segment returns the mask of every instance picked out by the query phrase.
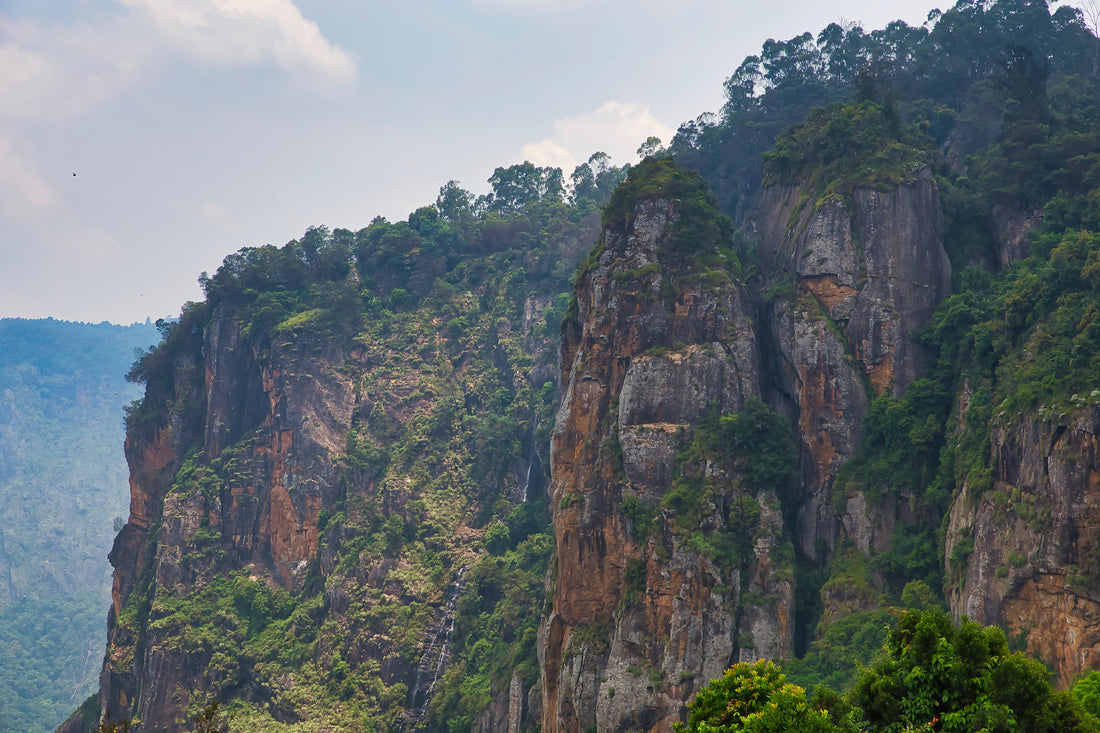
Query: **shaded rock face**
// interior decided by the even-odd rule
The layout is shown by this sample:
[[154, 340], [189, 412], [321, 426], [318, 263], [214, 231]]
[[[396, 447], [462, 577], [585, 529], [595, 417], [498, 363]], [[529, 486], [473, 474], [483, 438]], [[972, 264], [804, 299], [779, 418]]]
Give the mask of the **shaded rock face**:
[[[507, 690], [503, 690], [496, 696], [476, 722], [473, 729], [476, 733], [521, 733], [524, 729], [525, 714], [528, 709], [538, 711], [540, 693], [538, 689], [526, 690], [518, 676], [513, 675]], [[535, 720], [539, 719], [536, 713]]]
[[[299, 589], [310, 561], [317, 556], [319, 511], [334, 505], [339, 486], [338, 463], [332, 459], [344, 446], [355, 399], [349, 379], [341, 370], [343, 353], [327, 344], [296, 341], [261, 346], [243, 339], [238, 322], [227, 313], [216, 315], [202, 337], [195, 336], [192, 350], [177, 356], [171, 394], [159, 396], [169, 403], [184, 406], [129, 431], [125, 450], [131, 471], [131, 517], [116, 539], [109, 558], [115, 569], [107, 653], [100, 681], [100, 705], [105, 714], [136, 710], [144, 730], [175, 729], [208, 661], [181, 654], [168, 637], [160, 638], [155, 630], [139, 635], [132, 621], [119, 622], [134, 590], [153, 596], [151, 589], [169, 589], [181, 597], [210, 579], [216, 565], [202, 558], [200, 530], [213, 527], [228, 565], [243, 568], [289, 590]], [[211, 494], [172, 491], [173, 478], [196, 442], [204, 449], [194, 460], [232, 460], [234, 468], [229, 486]]]
[[1024, 209], [1018, 206], [1002, 203], [998, 203], [993, 206], [991, 213], [992, 232], [997, 264], [1001, 269], [1007, 267], [1016, 261], [1024, 259], [1028, 256], [1030, 247], [1027, 233], [1041, 223], [1043, 218], [1043, 209]]
[[[128, 426], [125, 453], [130, 470], [130, 517], [116, 537], [108, 558], [113, 567], [112, 604], [108, 612], [108, 645], [99, 683], [99, 702], [104, 719], [128, 718], [133, 704], [141, 692], [141, 682], [149, 666], [144, 656], [144, 643], [133, 624], [120, 622], [120, 615], [139, 583], [153, 572], [155, 554], [147, 550], [157, 536], [161, 510], [182, 456], [202, 429], [197, 421], [184, 419], [181, 411], [171, 415], [160, 413]], [[200, 405], [203, 393], [201, 344], [195, 343], [192, 349], [176, 355], [173, 384], [169, 385], [149, 385], [146, 389], [161, 398]]]
[[[846, 199], [834, 194], [816, 202], [799, 187], [772, 187], [764, 193], [758, 223], [759, 243], [770, 286], [761, 309], [764, 335], [761, 346], [773, 366], [776, 401], [784, 406], [797, 428], [804, 488], [798, 523], [798, 539], [803, 552], [812, 557], [833, 549], [840, 526], [830, 495], [832, 482], [843, 463], [858, 449], [861, 424], [873, 396], [888, 393], [900, 396], [925, 365], [925, 353], [911, 334], [927, 325], [936, 306], [949, 293], [951, 269], [940, 235], [941, 213], [937, 188], [926, 171], [914, 182], [888, 190], [856, 188]], [[870, 528], [857, 526], [867, 515], [851, 510], [844, 514], [855, 521], [848, 533], [867, 535]]]
[[[639, 201], [629, 231], [606, 230], [598, 262], [578, 279], [578, 318], [566, 328], [562, 352], [564, 394], [553, 435], [551, 492], [557, 552], [551, 591], [552, 608], [540, 629], [540, 660], [543, 672], [543, 731], [669, 730], [685, 716], [685, 704], [699, 686], [718, 675], [740, 655], [782, 656], [789, 651], [793, 587], [788, 576], [773, 569], [772, 554], [782, 535], [782, 517], [769, 505], [761, 514], [758, 545], [743, 567], [730, 568], [686, 546], [660, 502], [677, 470], [677, 454], [701, 419], [712, 411], [733, 412], [759, 393], [758, 354], [746, 293], [728, 280], [717, 286], [692, 285], [674, 290], [671, 282], [681, 274], [661, 244], [678, 215], [674, 201], [657, 198]], [[724, 493], [703, 513], [706, 529], [728, 532]], [[751, 591], [769, 599], [739, 620], [743, 576]], [[651, 528], [624, 506], [643, 507], [656, 517]], [[739, 642], [739, 633], [751, 629], [753, 642]]]
[[1005, 421], [991, 428], [993, 486], [979, 495], [968, 485], [951, 509], [946, 541], [946, 572], [951, 581], [948, 599], [954, 615], [1004, 627], [1008, 633], [1026, 640], [1026, 650], [1052, 666], [1063, 686], [1100, 663], [1100, 487], [1100, 407], [1082, 407], [1073, 415]]

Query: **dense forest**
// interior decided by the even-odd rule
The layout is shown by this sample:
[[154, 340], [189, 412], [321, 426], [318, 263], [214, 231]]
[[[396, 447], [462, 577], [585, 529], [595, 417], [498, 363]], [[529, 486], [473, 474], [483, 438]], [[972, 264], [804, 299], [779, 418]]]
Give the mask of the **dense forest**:
[[[1054, 693], [1045, 666], [1023, 655], [1028, 636], [955, 621], [977, 539], [949, 529], [954, 506], [992, 506], [1006, 527], [1044, 528], [1050, 510], [999, 474], [990, 435], [1024, 421], [1078, 423], [1100, 399], [1100, 42], [1079, 9], [1033, 0], [962, 0], [917, 28], [898, 21], [878, 31], [837, 24], [784, 41], [769, 40], [731, 73], [722, 110], [683, 124], [668, 145], [646, 140], [638, 164], [617, 166], [598, 151], [570, 174], [525, 163], [495, 170], [480, 198], [453, 181], [403, 222], [377, 218], [360, 230], [317, 226], [284, 246], [245, 247], [200, 280], [206, 298], [159, 327], [164, 340], [141, 355], [128, 375], [147, 389], [126, 415], [133, 463], [156, 511], [130, 520], [112, 553], [123, 593], [115, 598], [103, 689], [79, 710], [69, 731], [130, 717], [147, 730], [184, 726], [219, 701], [238, 730], [508, 730], [509, 702], [540, 686], [540, 625], [554, 610], [546, 589], [557, 581], [554, 516], [587, 501], [580, 493], [548, 500], [549, 446], [562, 396], [562, 342], [585, 330], [577, 295], [600, 269], [609, 233], [628, 229], [644, 201], [674, 200], [678, 215], [659, 251], [677, 274], [662, 280], [656, 263], [619, 271], [602, 283], [639, 309], [659, 302], [678, 315], [686, 293], [747, 292], [755, 315], [817, 308], [826, 332], [846, 328], [762, 253], [766, 193], [798, 192], [788, 229], [797, 230], [800, 216], [911, 186], [933, 187], [942, 218], [936, 232], [950, 261], [950, 293], [914, 338], [924, 357], [921, 372], [900, 391], [864, 384], [867, 409], [855, 447], [828, 486], [837, 517], [855, 503], [894, 518], [884, 541], [862, 550], [847, 533], [806, 549], [791, 538], [800, 506], [795, 409], [772, 377], [736, 411], [714, 409], [678, 447], [678, 471], [659, 503], [640, 495], [621, 502], [623, 533], [655, 562], [686, 548], [725, 570], [745, 566], [769, 521], [782, 528], [771, 559], [794, 594], [790, 659], [739, 665], [700, 692], [685, 723], [688, 730], [1094, 730], [1096, 677], [1057, 680], [1076, 693]], [[286, 490], [310, 556], [250, 535], [263, 481]], [[738, 537], [706, 525], [718, 476], [739, 477]], [[645, 557], [625, 559], [617, 617], [643, 601], [647, 585]], [[1064, 568], [1066, 592], [1100, 600], [1099, 555]], [[625, 672], [655, 695], [706, 682], [637, 664]], [[1050, 569], [1023, 548], [990, 570], [995, 583]], [[266, 460], [305, 435], [337, 458], [303, 453], [276, 479]], [[616, 438], [598, 446], [603, 482], [624, 484], [623, 444]], [[590, 623], [568, 643], [606, 655], [606, 628]], [[169, 452], [167, 478], [141, 472], [151, 456]], [[735, 613], [776, 601], [767, 594], [744, 594]], [[672, 339], [640, 355], [653, 360], [684, 349]], [[210, 370], [210, 353], [224, 354], [225, 387]], [[517, 726], [533, 729], [539, 712], [527, 707]]]
[[123, 379], [135, 351], [155, 343], [158, 335], [152, 325], [123, 326], [42, 320], [0, 319], [0, 579], [0, 645], [4, 660], [0, 674], [0, 729], [39, 732], [53, 729], [95, 687], [105, 635], [103, 615], [109, 601], [110, 569], [105, 560], [114, 533], [127, 512], [128, 487], [123, 453], [123, 406], [140, 396], [140, 391]]

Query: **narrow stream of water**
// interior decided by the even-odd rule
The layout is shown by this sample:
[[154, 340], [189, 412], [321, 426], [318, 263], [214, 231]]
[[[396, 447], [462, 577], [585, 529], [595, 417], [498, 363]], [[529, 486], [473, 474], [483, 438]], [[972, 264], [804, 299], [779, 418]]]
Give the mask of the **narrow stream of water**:
[[418, 724], [425, 716], [436, 686], [446, 669], [450, 656], [456, 619], [457, 601], [465, 585], [464, 577], [467, 569], [464, 565], [456, 574], [454, 579], [447, 588], [446, 599], [440, 619], [425, 630], [426, 637], [424, 651], [416, 671], [415, 682], [409, 697], [409, 713]]

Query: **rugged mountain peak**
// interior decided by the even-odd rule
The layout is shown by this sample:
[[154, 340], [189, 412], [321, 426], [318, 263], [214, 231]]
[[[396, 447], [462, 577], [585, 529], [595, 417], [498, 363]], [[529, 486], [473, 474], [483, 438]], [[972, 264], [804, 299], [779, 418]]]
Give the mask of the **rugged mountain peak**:
[[[563, 333], [563, 398], [553, 433], [551, 494], [557, 550], [550, 611], [541, 628], [545, 730], [624, 729], [671, 730], [697, 685], [718, 675], [739, 654], [781, 656], [789, 650], [793, 588], [775, 551], [782, 543], [782, 521], [774, 493], [751, 491], [716, 461], [695, 457], [688, 466], [679, 456], [707, 417], [736, 413], [759, 394], [758, 356], [748, 299], [737, 279], [737, 256], [723, 246], [729, 223], [715, 211], [704, 183], [666, 160], [648, 160], [635, 170], [608, 207], [601, 241], [576, 278], [576, 308]], [[730, 502], [752, 503], [756, 545], [717, 553], [708, 541], [731, 533]], [[744, 591], [769, 596], [755, 616], [737, 611]], [[667, 500], [673, 489], [680, 490], [680, 504]], [[753, 642], [738, 637], [752, 626]]]

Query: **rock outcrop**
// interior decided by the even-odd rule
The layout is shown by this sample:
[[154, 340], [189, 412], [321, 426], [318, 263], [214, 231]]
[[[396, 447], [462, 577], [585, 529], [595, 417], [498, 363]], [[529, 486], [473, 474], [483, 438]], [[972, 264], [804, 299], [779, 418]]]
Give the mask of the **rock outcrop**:
[[[689, 287], [681, 263], [661, 244], [678, 217], [676, 201], [655, 195], [638, 201], [629, 227], [605, 229], [598, 257], [577, 280], [578, 310], [563, 343], [563, 399], [554, 434], [551, 476], [558, 558], [552, 583], [552, 607], [543, 625], [544, 730], [671, 730], [694, 691], [736, 659], [789, 656], [794, 640], [794, 541], [805, 557], [826, 563], [842, 532], [852, 534], [865, 554], [884, 545], [901, 507], [850, 506], [839, 514], [830, 491], [838, 470], [859, 447], [860, 425], [875, 394], [901, 395], [924, 366], [925, 355], [912, 333], [926, 324], [949, 287], [950, 269], [939, 232], [940, 210], [936, 186], [926, 171], [910, 183], [885, 190], [856, 188], [849, 197], [830, 196], [816, 202], [799, 188], [774, 187], [764, 192], [757, 229], [766, 291], [754, 307], [742, 286], [704, 287], [702, 277]], [[743, 478], [709, 461], [700, 471], [715, 480], [696, 529], [685, 533], [676, 516], [686, 478], [697, 475], [688, 446], [708, 414], [736, 412], [757, 397], [765, 397], [792, 418], [798, 451], [800, 486], [791, 496], [748, 487]], [[709, 552], [699, 538], [710, 532], [738, 536], [752, 547], [732, 561]], [[747, 493], [761, 510], [753, 527], [739, 526], [729, 504]]]
[[1000, 420], [991, 430], [992, 485], [984, 490], [968, 484], [952, 506], [946, 538], [946, 571], [950, 581], [949, 600], [953, 613], [987, 624], [996, 624], [1026, 644], [1026, 650], [1052, 666], [1063, 685], [1100, 664], [1100, 515], [1100, 406], [1078, 408], [1074, 413]]
[[[176, 359], [169, 395], [153, 395], [181, 407], [176, 413], [150, 415], [148, 426], [131, 427], [126, 448], [131, 470], [131, 514], [109, 555], [115, 574], [108, 652], [101, 678], [100, 707], [115, 716], [135, 708], [145, 730], [168, 729], [182, 719], [193, 694], [206, 692], [206, 675], [194, 676], [210, 664], [209, 654], [183, 652], [170, 633], [158, 633], [156, 623], [143, 633], [136, 616], [148, 601], [130, 596], [160, 592], [182, 597], [208, 582], [221, 565], [213, 559], [224, 553], [233, 567], [242, 568], [288, 590], [298, 590], [310, 563], [318, 554], [318, 512], [334, 505], [339, 484], [337, 454], [344, 449], [354, 401], [352, 385], [342, 369], [344, 353], [328, 345], [304, 341], [272, 343], [261, 353], [260, 342], [243, 339], [238, 321], [228, 312], [220, 312]], [[233, 464], [227, 485], [205, 491], [187, 483], [180, 470], [185, 459], [205, 466], [216, 460]]]
[[[190, 304], [159, 346], [143, 356], [135, 373], [146, 383], [145, 397], [128, 415], [126, 453], [130, 468], [131, 510], [111, 552], [114, 583], [108, 642], [98, 694], [62, 727], [67, 733], [89, 732], [95, 719], [129, 720], [137, 733], [185, 731], [211, 701], [233, 708], [234, 727], [248, 731], [298, 723], [329, 729], [417, 730], [447, 727], [457, 705], [469, 730], [528, 729], [541, 713], [534, 645], [550, 548], [544, 495], [562, 298], [555, 299], [584, 242], [595, 240], [595, 215], [574, 223], [537, 253], [513, 243], [515, 221], [460, 254], [450, 282], [409, 280], [385, 302], [368, 266], [375, 230], [359, 232], [361, 263], [351, 253], [347, 238], [314, 233], [311, 244], [241, 250], [207, 281], [207, 303]], [[465, 696], [466, 672], [478, 665], [481, 686], [472, 701]], [[387, 262], [405, 257], [383, 248], [378, 256]], [[414, 289], [431, 302], [419, 307], [408, 293]]]
[[991, 211], [992, 236], [998, 267], [1003, 269], [1015, 262], [1028, 257], [1030, 246], [1027, 234], [1042, 222], [1043, 214], [1042, 209], [1025, 209], [1019, 206], [1005, 203], [995, 203]]
[[[758, 354], [746, 290], [723, 273], [695, 279], [667, 243], [681, 213], [676, 200], [655, 195], [635, 202], [626, 227], [606, 229], [592, 266], [578, 278], [576, 318], [567, 324], [562, 351], [564, 395], [552, 439], [551, 491], [557, 552], [551, 591], [552, 608], [542, 625], [543, 731], [616, 730], [672, 730], [697, 686], [719, 675], [739, 655], [783, 656], [790, 648], [793, 588], [786, 563], [775, 556], [784, 532], [776, 501], [762, 510], [752, 555], [733, 566], [703, 552], [675, 524], [674, 511], [661, 501], [682, 469], [676, 456], [707, 414], [735, 412], [759, 393]], [[731, 533], [726, 507], [738, 490], [738, 477], [720, 475], [715, 493], [706, 497], [699, 532]], [[746, 613], [739, 609], [749, 593], [761, 599]], [[713, 249], [712, 243], [694, 242], [700, 250]]]
[[803, 485], [797, 532], [802, 551], [812, 558], [834, 547], [839, 526], [831, 495], [832, 482], [841, 466], [859, 447], [861, 424], [873, 396], [888, 393], [901, 396], [908, 384], [920, 374], [927, 360], [923, 348], [912, 338], [915, 331], [927, 325], [936, 306], [949, 293], [951, 269], [940, 235], [941, 210], [936, 185], [926, 170], [914, 182], [885, 189], [856, 187], [849, 196], [834, 194], [818, 200], [801, 187], [773, 186], [764, 192], [757, 223], [759, 245], [768, 283], [763, 306], [764, 351], [772, 362], [777, 403], [784, 406], [796, 425], [800, 444]]

